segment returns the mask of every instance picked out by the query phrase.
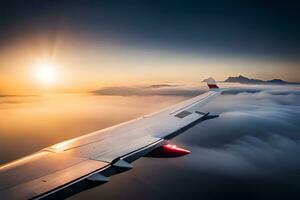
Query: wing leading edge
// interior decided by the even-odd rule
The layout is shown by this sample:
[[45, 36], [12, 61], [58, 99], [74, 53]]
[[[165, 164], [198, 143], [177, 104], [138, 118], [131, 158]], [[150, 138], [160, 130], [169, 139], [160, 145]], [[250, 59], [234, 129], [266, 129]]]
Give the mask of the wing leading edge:
[[0, 193], [1, 199], [32, 199], [49, 198], [57, 193], [61, 194], [71, 186], [81, 182], [91, 181], [95, 182], [106, 182], [105, 177], [133, 168], [129, 163], [145, 155], [154, 149], [165, 144], [165, 140], [176, 136], [191, 126], [208, 117], [208, 113], [201, 112], [201, 107], [218, 96], [222, 90], [218, 87], [213, 79], [208, 82], [210, 91], [160, 111], [108, 128], [104, 129], [70, 140], [48, 147], [36, 153], [0, 167]]

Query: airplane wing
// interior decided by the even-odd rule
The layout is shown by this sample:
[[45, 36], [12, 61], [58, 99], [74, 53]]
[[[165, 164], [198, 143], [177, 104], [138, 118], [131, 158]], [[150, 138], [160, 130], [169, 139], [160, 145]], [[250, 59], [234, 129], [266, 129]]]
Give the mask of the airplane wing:
[[[38, 152], [10, 163], [0, 166], [0, 199], [50, 199], [56, 196], [62, 198], [65, 193], [79, 192], [78, 188], [80, 184], [87, 185], [95, 183], [104, 183], [109, 180], [107, 177], [132, 168], [131, 162], [147, 154], [153, 150], [166, 144], [166, 140], [174, 137], [196, 123], [208, 117], [210, 113], [205, 113], [201, 112], [201, 107], [219, 95], [222, 90], [218, 87], [213, 79], [209, 79], [208, 84], [210, 91], [158, 112], [148, 115], [108, 128], [104, 129], [73, 139], [62, 142], [44, 149]], [[71, 191], [72, 186], [76, 188]]]

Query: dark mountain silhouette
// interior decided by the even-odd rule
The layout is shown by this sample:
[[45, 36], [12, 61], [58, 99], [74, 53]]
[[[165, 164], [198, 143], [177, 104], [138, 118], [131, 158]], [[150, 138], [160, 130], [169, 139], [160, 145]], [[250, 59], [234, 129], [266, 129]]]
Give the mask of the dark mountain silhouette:
[[266, 80], [266, 81], [258, 79], [252, 79], [245, 77], [241, 75], [240, 76], [232, 77], [228, 77], [224, 82], [236, 83], [249, 84], [298, 84], [300, 83], [289, 82], [279, 79]]

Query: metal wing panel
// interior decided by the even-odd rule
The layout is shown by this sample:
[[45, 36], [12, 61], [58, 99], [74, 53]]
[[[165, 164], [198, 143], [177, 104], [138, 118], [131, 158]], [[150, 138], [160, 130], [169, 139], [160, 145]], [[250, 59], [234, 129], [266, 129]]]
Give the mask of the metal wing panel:
[[170, 114], [176, 115], [176, 114], [185, 110], [187, 111], [194, 112], [201, 108], [202, 106], [206, 104], [213, 99], [217, 97], [220, 93], [220, 92], [211, 91], [201, 95], [200, 95], [192, 99], [192, 101], [188, 100], [188, 101], [181, 105], [176, 107]]
[[91, 160], [87, 160], [71, 166], [63, 169], [64, 170], [59, 170], [52, 173], [39, 178], [34, 179], [0, 191], [1, 197], [3, 199], [31, 199], [53, 190], [71, 182], [77, 180], [82, 177], [94, 172], [109, 165], [109, 163]]
[[11, 164], [6, 165], [0, 168], [0, 190], [20, 184], [52, 173], [56, 171], [59, 171], [74, 165], [81, 162], [87, 159], [82, 158], [74, 157], [67, 156], [62, 153], [39, 152], [29, 157], [26, 157], [26, 159], [22, 159]]
[[109, 162], [109, 163], [118, 158], [130, 153], [136, 150], [158, 141], [162, 139], [155, 137], [147, 135], [145, 136], [141, 135], [140, 137], [132, 138], [121, 137], [120, 139], [103, 140], [93, 143], [64, 151], [65, 153], [71, 157], [76, 156], [83, 158], [102, 161]]
[[139, 138], [135, 140], [129, 141], [124, 141], [123, 145], [117, 146], [115, 147], [117, 148], [109, 148], [106, 152], [102, 152], [99, 154], [98, 154], [91, 158], [92, 159], [104, 161], [108, 162], [112, 162], [114, 159], [119, 158], [130, 153], [142, 148], [148, 145], [156, 142], [162, 139], [150, 136], [144, 136], [146, 137]]

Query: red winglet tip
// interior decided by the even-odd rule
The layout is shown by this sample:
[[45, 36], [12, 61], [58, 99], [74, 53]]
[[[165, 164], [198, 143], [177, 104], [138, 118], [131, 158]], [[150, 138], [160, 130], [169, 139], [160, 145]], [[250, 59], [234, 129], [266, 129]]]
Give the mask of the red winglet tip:
[[166, 144], [162, 146], [164, 147], [163, 148], [167, 151], [180, 154], [184, 155], [187, 154], [191, 153], [190, 151], [182, 148], [177, 147], [176, 145]]

